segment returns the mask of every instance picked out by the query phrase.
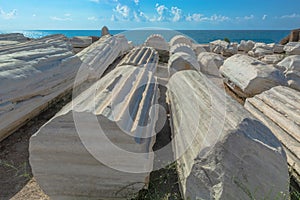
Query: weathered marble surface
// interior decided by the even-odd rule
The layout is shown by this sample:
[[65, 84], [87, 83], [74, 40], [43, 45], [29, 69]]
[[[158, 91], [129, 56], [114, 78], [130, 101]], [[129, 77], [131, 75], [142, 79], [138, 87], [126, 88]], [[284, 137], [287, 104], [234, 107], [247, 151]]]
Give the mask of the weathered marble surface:
[[208, 52], [210, 51], [209, 44], [194, 44], [193, 43], [192, 48], [196, 54], [197, 57], [200, 53], [204, 52]]
[[300, 55], [300, 42], [290, 42], [284, 46], [284, 51], [287, 53], [285, 54], [292, 55]]
[[[230, 97], [225, 95], [218, 87], [208, 81], [201, 73], [194, 71], [181, 71], [172, 76], [168, 84], [168, 91], [167, 93], [170, 104], [174, 156], [179, 158], [177, 161], [177, 168], [181, 189], [184, 199], [249, 199], [250, 197], [254, 199], [274, 199], [281, 192], [288, 194], [289, 176], [286, 161], [286, 156], [280, 143], [268, 128], [256, 119], [239, 104]], [[185, 151], [187, 144], [189, 148]]]
[[294, 169], [293, 174], [300, 184], [300, 111], [300, 92], [287, 87], [278, 86], [271, 89], [253, 97], [246, 100], [245, 108], [249, 111], [266, 125], [276, 136], [282, 143], [287, 154], [287, 160], [290, 167]]
[[214, 53], [221, 54], [224, 56], [228, 57], [238, 53], [238, 45], [234, 43], [229, 43], [225, 41], [221, 40], [218, 40], [210, 42], [210, 51]]
[[278, 68], [282, 70], [287, 79], [288, 83], [288, 84], [290, 87], [300, 91], [300, 55], [293, 55], [287, 57], [275, 66]]
[[158, 53], [154, 48], [150, 47], [137, 47], [133, 49], [120, 61], [119, 66], [126, 65], [131, 65], [139, 67], [145, 67], [150, 71], [154, 73], [156, 69], [158, 62], [159, 58]]
[[225, 81], [228, 86], [236, 93], [241, 97], [250, 97], [260, 93], [278, 85], [287, 85], [287, 81], [283, 73], [271, 65], [268, 65], [254, 58], [245, 55], [241, 55], [237, 54], [225, 60], [224, 64], [220, 69], [220, 73], [225, 77]]
[[223, 64], [224, 63], [224, 59], [221, 55], [209, 52], [203, 52], [199, 54], [197, 59], [199, 63], [201, 71], [203, 73], [215, 76], [220, 76], [219, 69]]
[[194, 51], [191, 46], [186, 44], [180, 43], [178, 44], [177, 44], [173, 46], [170, 47], [170, 56], [171, 56], [176, 53], [181, 52], [183, 52], [195, 57], [196, 57], [196, 55]]
[[200, 67], [198, 62], [196, 58], [193, 56], [189, 54], [183, 52], [179, 52], [174, 54], [170, 57], [168, 64], [168, 70], [170, 78], [174, 73], [175, 73], [182, 70], [195, 70], [200, 71]]
[[92, 38], [88, 36], [75, 36], [77, 37], [72, 37], [70, 40], [71, 43], [74, 48], [85, 48], [92, 44]]
[[152, 47], [157, 50], [161, 50], [168, 51], [169, 49], [169, 45], [167, 41], [166, 41], [162, 35], [158, 34], [154, 34], [152, 35], [151, 35], [147, 38], [145, 42], [145, 46]]
[[275, 54], [271, 55], [267, 55], [263, 56], [260, 60], [265, 63], [268, 64], [275, 64], [279, 63], [282, 59], [283, 60], [285, 56], [280, 54]]
[[256, 43], [250, 40], [246, 41], [245, 40], [241, 40], [240, 44], [238, 45], [238, 49], [239, 51], [243, 51], [247, 53], [248, 52], [253, 49], [253, 48], [255, 44]]
[[192, 40], [182, 35], [177, 35], [173, 37], [170, 41], [170, 46], [173, 46], [177, 44], [181, 44], [180, 43], [188, 45], [192, 47], [193, 45], [193, 44]]
[[81, 83], [80, 79], [84, 80], [88, 79], [89, 80], [95, 80], [99, 79], [104, 72], [109, 66], [109, 65], [113, 63], [115, 59], [124, 54], [130, 50], [129, 44], [127, 40], [123, 35], [119, 35], [115, 36], [106, 35], [106, 36], [101, 37], [98, 41], [94, 43], [77, 54], [77, 55], [82, 61], [84, 65], [79, 73], [78, 80]]
[[266, 55], [270, 55], [274, 53], [274, 45], [271, 45], [263, 43], [258, 42], [257, 44], [256, 42], [252, 50], [248, 52], [248, 56], [249, 55], [253, 57], [260, 57]]
[[[155, 141], [155, 125], [158, 115], [155, 109], [151, 109], [152, 105], [156, 104], [158, 96], [156, 80], [147, 69], [133, 66], [122, 66], [116, 68], [77, 97], [39, 130], [30, 140], [30, 163], [35, 177], [42, 188], [52, 199], [74, 199], [78, 198], [85, 199], [126, 199], [144, 187], [148, 182], [149, 174], [153, 166], [153, 156], [152, 147]], [[99, 131], [101, 126], [103, 132]], [[101, 161], [96, 160], [93, 155]], [[106, 165], [115, 167], [113, 169]]]
[[228, 42], [221, 40], [216, 40], [211, 42], [210, 43], [210, 51], [214, 53], [221, 54], [224, 50], [224, 49], [228, 48], [229, 44]]
[[10, 41], [25, 42], [31, 40], [23, 35], [24, 34], [18, 33], [9, 33], [7, 34], [0, 34], [0, 41]]
[[15, 130], [32, 118], [37, 115], [50, 104], [53, 100], [71, 90], [76, 73], [81, 64], [81, 60], [72, 53], [72, 47], [67, 38], [62, 35], [53, 35], [39, 39], [3, 47], [0, 48], [0, 99], [0, 140], [4, 139]]

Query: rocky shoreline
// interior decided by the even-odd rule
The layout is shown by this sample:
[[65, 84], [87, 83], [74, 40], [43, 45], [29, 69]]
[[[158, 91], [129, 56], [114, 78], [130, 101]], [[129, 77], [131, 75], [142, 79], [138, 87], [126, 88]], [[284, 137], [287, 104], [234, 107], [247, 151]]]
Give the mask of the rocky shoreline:
[[[236, 43], [220, 40], [213, 41], [208, 44], [196, 44], [184, 35], [177, 35], [168, 42], [160, 34], [150, 35], [142, 46], [136, 47], [122, 35], [110, 36], [108, 29], [104, 26], [101, 37], [74, 37], [69, 39], [62, 35], [54, 35], [36, 39], [27, 38], [20, 34], [0, 34], [0, 141], [8, 137], [31, 119], [43, 112], [53, 103], [73, 91], [73, 100], [37, 131], [30, 141], [30, 162], [33, 174], [46, 194], [55, 199], [83, 197], [85, 198], [126, 199], [149, 185], [149, 173], [134, 174], [130, 169], [138, 171], [146, 166], [152, 168], [155, 160], [152, 149], [157, 139], [154, 135], [163, 115], [160, 111], [151, 107], [157, 103], [161, 95], [166, 95], [166, 120], [170, 120], [170, 128], [173, 155], [176, 159], [180, 191], [183, 199], [208, 198], [229, 199], [260, 198], [283, 198], [289, 194], [289, 172], [300, 186], [300, 44], [296, 36], [298, 32], [293, 30], [286, 44], [268, 44], [251, 41], [243, 41]], [[126, 157], [116, 154], [113, 164], [117, 168], [128, 168], [126, 173], [114, 171], [93, 158], [81, 143], [74, 125], [74, 112], [80, 115], [79, 119], [84, 119], [85, 115], [94, 116], [103, 124], [109, 138], [117, 146], [130, 149], [136, 153], [144, 153], [148, 155], [146, 160], [126, 163]], [[97, 129], [87, 121], [87, 130], [91, 133]], [[244, 107], [233, 98], [241, 98], [245, 103]], [[86, 139], [92, 143], [95, 139], [92, 134]], [[125, 130], [131, 135], [124, 137], [121, 132]], [[166, 87], [168, 91], [161, 91], [161, 85]], [[130, 110], [130, 116], [126, 115], [125, 110]], [[226, 94], [226, 88], [231, 89], [230, 93]], [[191, 145], [184, 151], [186, 143]], [[100, 152], [109, 150], [99, 148]], [[217, 124], [222, 125], [219, 131]], [[150, 123], [146, 129], [142, 128]]]

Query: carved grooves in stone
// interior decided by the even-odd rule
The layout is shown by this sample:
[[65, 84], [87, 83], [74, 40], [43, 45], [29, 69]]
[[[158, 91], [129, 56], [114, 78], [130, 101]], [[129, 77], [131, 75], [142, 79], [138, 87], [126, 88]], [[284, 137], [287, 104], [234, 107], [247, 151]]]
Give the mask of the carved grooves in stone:
[[132, 50], [129, 53], [120, 63], [119, 66], [125, 65], [142, 66], [146, 66], [150, 71], [155, 72], [156, 68], [159, 58], [157, 51], [151, 47], [137, 47]]
[[281, 86], [278, 86], [271, 89], [253, 97], [246, 100], [245, 107], [249, 111], [266, 125], [276, 136], [280, 140], [284, 147], [287, 154], [288, 164], [295, 170], [296, 174], [296, 179], [300, 182], [300, 117], [299, 113], [300, 107], [300, 101], [296, 101], [300, 99], [300, 92], [290, 88]]
[[[268, 128], [256, 119], [234, 100], [224, 94], [222, 96], [222, 91], [202, 74], [196, 71], [187, 70], [176, 73], [169, 80], [167, 94], [170, 104], [171, 117], [173, 137], [173, 149], [175, 157], [178, 158], [177, 163], [177, 168], [183, 199], [248, 199], [250, 194], [254, 198], [259, 198], [264, 197], [268, 192], [268, 198], [274, 199], [281, 191], [288, 193], [288, 185], [289, 179], [285, 154], [280, 143]], [[258, 188], [256, 183], [260, 183]]]
[[[126, 199], [129, 195], [137, 192], [147, 184], [149, 172], [137, 173], [130, 173], [114, 170], [98, 161], [87, 151], [81, 142], [76, 129], [74, 119], [72, 112], [82, 120], [83, 120], [88, 132], [82, 134], [89, 134], [87, 140], [96, 145], [95, 148], [100, 148], [101, 152], [106, 152], [105, 155], [110, 158], [111, 162], [118, 167], [132, 170], [136, 172], [144, 168], [148, 168], [152, 169], [153, 163], [153, 158], [152, 147], [155, 141], [155, 124], [158, 117], [156, 110], [150, 109], [152, 105], [156, 104], [158, 98], [157, 94], [158, 90], [156, 80], [153, 76], [147, 69], [133, 66], [121, 66], [116, 68], [77, 97], [71, 103], [67, 105], [50, 121], [43, 127], [31, 138], [30, 145], [30, 162], [35, 176], [37, 180], [46, 193], [51, 197], [62, 198], [74, 198], [79, 196], [84, 198], [95, 199]], [[97, 135], [90, 134], [97, 131], [98, 127], [92, 124], [90, 117], [97, 119], [95, 123], [100, 125], [108, 139], [115, 145], [125, 150], [136, 153], [146, 153], [146, 159], [136, 162], [134, 162], [118, 153], [115, 152], [112, 146], [108, 145], [104, 140], [97, 140]]]
[[0, 94], [0, 140], [5, 138], [27, 121], [40, 113], [54, 100], [66, 94], [71, 90], [76, 73], [81, 63], [80, 59], [71, 52], [71, 46], [67, 38], [62, 35], [53, 35], [39, 39], [0, 48], [0, 59], [2, 62], [0, 72], [0, 83], [1, 87]]

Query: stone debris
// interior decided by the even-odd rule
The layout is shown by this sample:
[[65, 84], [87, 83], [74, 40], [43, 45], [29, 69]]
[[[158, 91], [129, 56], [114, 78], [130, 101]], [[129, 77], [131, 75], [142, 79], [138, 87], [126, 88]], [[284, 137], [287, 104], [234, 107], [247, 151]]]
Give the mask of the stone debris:
[[296, 90], [300, 91], [300, 55], [292, 55], [294, 56], [289, 56], [276, 65], [276, 67], [282, 70], [287, 79], [288, 83], [288, 85], [292, 88], [296, 89]]
[[237, 54], [225, 60], [224, 64], [220, 67], [220, 72], [225, 79], [225, 83], [238, 95], [241, 97], [251, 97], [278, 85], [287, 85], [286, 78], [282, 72], [271, 65], [268, 65], [254, 58], [244, 55]]

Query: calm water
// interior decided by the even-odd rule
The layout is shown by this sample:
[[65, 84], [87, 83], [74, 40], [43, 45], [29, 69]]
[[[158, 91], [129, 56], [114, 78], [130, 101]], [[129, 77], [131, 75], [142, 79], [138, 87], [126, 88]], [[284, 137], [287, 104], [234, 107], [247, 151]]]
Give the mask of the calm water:
[[[218, 31], [210, 30], [183, 30], [179, 31], [167, 30], [136, 30], [130, 31], [114, 30], [110, 30], [110, 34], [117, 34], [121, 33], [125, 35], [128, 39], [132, 41], [136, 44], [142, 44], [146, 39], [150, 35], [154, 33], [158, 33], [164, 36], [164, 38], [168, 41], [175, 35], [180, 34], [184, 34], [188, 36], [198, 43], [207, 43], [214, 40], [227, 38], [231, 41], [235, 42], [239, 42], [241, 40], [252, 40], [258, 42], [273, 43], [273, 42], [277, 43], [283, 38], [289, 34], [290, 30], [252, 30], [254, 31], [244, 30], [239, 31], [237, 30], [216, 30]], [[0, 31], [0, 33], [17, 32], [23, 33], [26, 36], [32, 38], [39, 38], [47, 35], [56, 34], [63, 34], [68, 37], [81, 36], [99, 36], [102, 32], [98, 30], [29, 30], [27, 31]]]

